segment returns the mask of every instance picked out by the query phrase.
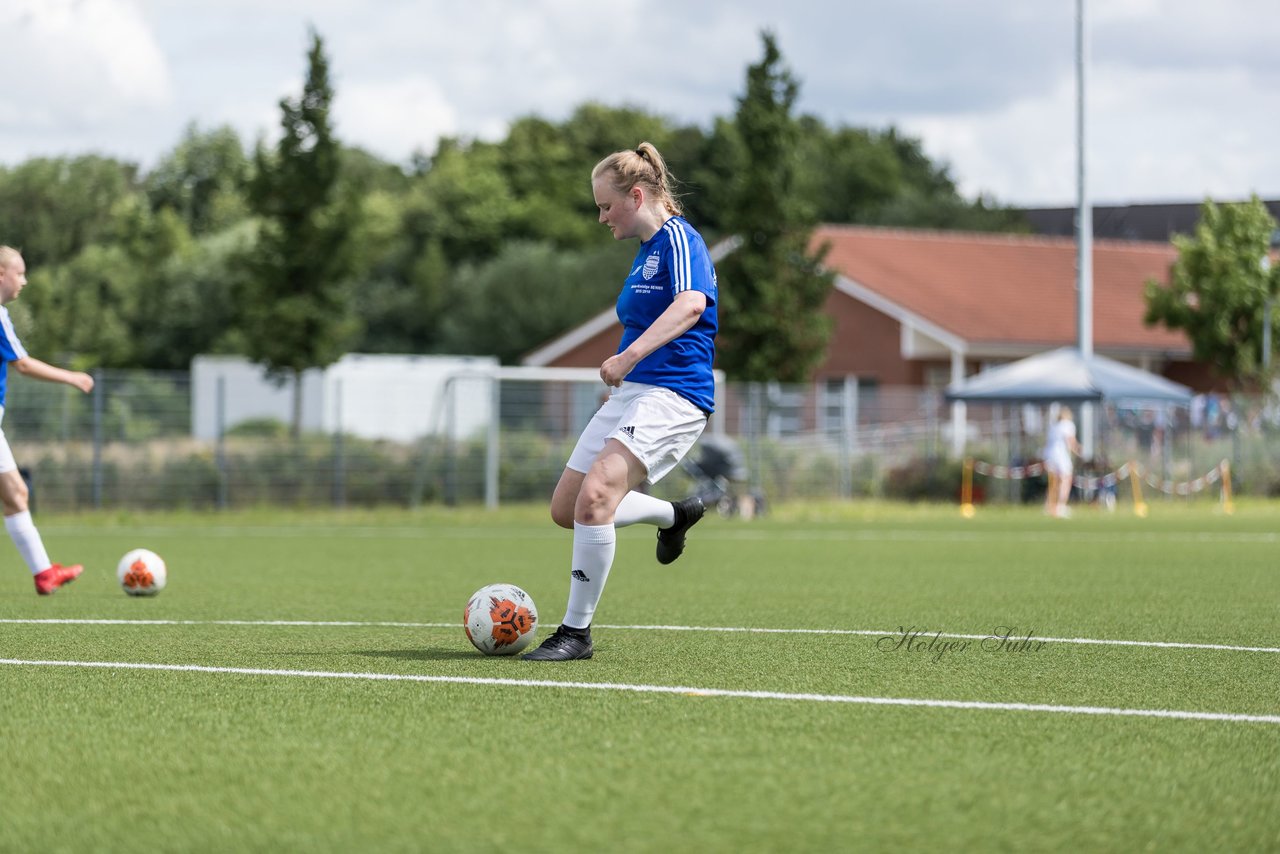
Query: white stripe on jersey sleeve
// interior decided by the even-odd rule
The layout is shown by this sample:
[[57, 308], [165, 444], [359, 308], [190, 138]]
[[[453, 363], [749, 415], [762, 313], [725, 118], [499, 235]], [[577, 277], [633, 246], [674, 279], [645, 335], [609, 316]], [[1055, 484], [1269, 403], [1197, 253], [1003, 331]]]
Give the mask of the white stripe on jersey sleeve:
[[673, 285], [676, 293], [692, 289], [691, 260], [687, 234], [674, 217], [666, 222], [663, 227], [667, 231], [672, 246], [673, 260]]
[[0, 334], [3, 334], [8, 345], [15, 355], [14, 361], [26, 358], [28, 355], [20, 341], [12, 324], [10, 316], [6, 308], [0, 305]]

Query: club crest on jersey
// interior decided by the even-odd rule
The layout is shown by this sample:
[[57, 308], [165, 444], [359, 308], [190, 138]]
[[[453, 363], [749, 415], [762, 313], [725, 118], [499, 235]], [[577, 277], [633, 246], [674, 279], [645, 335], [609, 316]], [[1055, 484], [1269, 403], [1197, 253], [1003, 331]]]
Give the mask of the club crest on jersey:
[[647, 258], [643, 266], [642, 273], [643, 277], [646, 281], [652, 279], [658, 272], [660, 260], [658, 253], [654, 253]]

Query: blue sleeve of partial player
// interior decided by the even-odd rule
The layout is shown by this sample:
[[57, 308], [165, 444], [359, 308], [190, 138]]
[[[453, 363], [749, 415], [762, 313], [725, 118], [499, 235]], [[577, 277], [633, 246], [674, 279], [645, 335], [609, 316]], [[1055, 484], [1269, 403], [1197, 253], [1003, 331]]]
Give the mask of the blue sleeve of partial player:
[[0, 361], [11, 362], [23, 359], [28, 355], [17, 336], [6, 309], [0, 317]]

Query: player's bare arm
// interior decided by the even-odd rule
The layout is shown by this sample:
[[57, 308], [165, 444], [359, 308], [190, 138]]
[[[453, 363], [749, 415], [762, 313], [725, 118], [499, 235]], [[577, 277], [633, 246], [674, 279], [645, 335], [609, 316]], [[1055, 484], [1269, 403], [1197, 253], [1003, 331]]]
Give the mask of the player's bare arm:
[[13, 367], [24, 376], [43, 381], [63, 383], [75, 387], [85, 393], [91, 392], [94, 386], [94, 380], [92, 376], [84, 372], [66, 370], [49, 364], [33, 357], [28, 356], [12, 362]]

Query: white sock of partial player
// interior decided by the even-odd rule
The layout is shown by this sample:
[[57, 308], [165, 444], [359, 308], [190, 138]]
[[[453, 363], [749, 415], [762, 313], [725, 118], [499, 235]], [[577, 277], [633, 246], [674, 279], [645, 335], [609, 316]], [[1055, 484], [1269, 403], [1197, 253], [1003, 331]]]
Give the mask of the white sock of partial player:
[[593, 526], [580, 524], [575, 522], [569, 599], [563, 624], [572, 628], [584, 629], [590, 627], [597, 604], [600, 600], [614, 557], [616, 545], [616, 532], [613, 524]]
[[39, 533], [28, 510], [4, 518], [6, 529], [33, 575], [50, 567], [51, 563]]
[[638, 523], [647, 523], [662, 528], [671, 527], [675, 522], [674, 507], [671, 502], [662, 500], [646, 494], [634, 491], [629, 491], [616, 509], [614, 523], [615, 527], [623, 527]]

